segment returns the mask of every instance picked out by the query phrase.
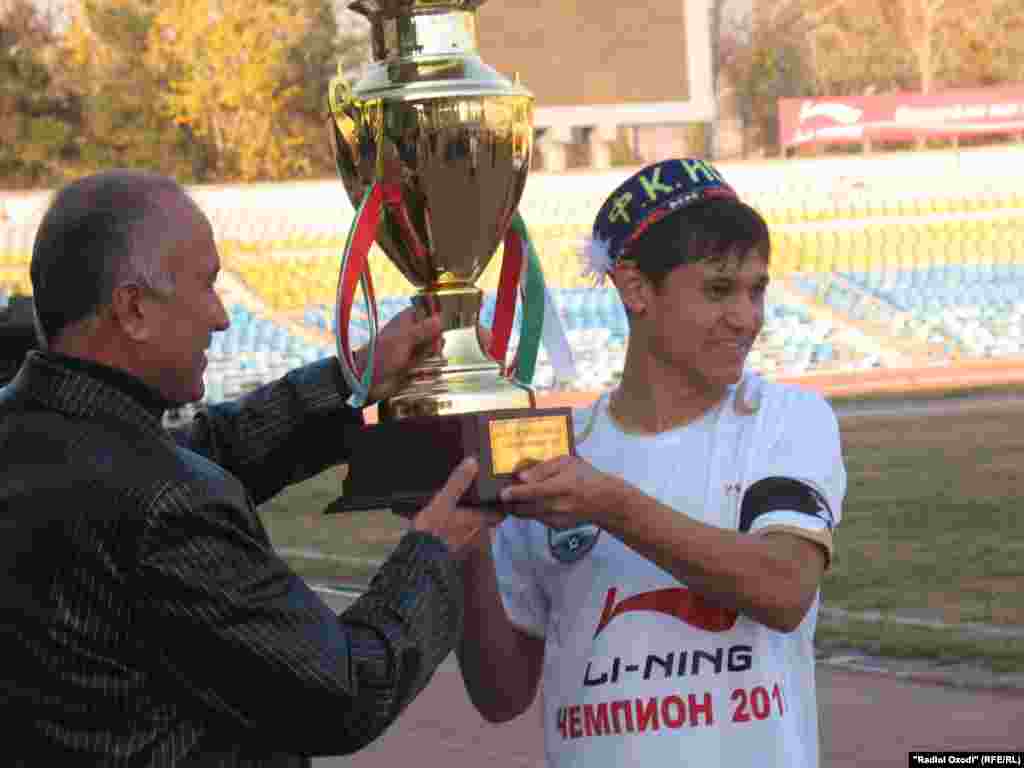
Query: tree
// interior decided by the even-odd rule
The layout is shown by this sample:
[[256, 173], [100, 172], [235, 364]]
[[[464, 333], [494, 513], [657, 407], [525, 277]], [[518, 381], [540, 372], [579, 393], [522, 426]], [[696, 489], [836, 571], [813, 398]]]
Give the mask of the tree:
[[718, 156], [720, 142], [721, 96], [721, 57], [720, 50], [726, 0], [710, 0], [709, 7], [709, 29], [711, 53], [711, 89], [714, 113], [711, 119], [709, 129], [705, 133], [705, 155], [712, 160]]
[[[847, 65], [858, 57], [852, 51], [867, 51], [874, 66], [873, 70], [876, 77], [885, 73], [900, 86], [931, 93], [939, 82], [957, 82], [956, 52], [962, 49], [962, 30], [976, 19], [990, 17], [993, 6], [1005, 0], [857, 0], [804, 0], [805, 17], [813, 22], [809, 25], [819, 40], [819, 49], [835, 54], [842, 52], [847, 54], [843, 60]], [[861, 73], [870, 73], [872, 68], [855, 66]], [[886, 83], [876, 83], [882, 89], [888, 89]]]
[[[740, 83], [745, 85], [748, 103], [769, 100], [771, 91], [781, 95], [842, 96], [915, 89], [927, 94], [942, 85], [960, 86], [1024, 80], [1024, 40], [1019, 33], [1024, 27], [1024, 0], [785, 0], [779, 3], [759, 4], [754, 26], [731, 50], [735, 62], [722, 64], [735, 69]], [[803, 65], [789, 70], [799, 76], [782, 85], [778, 65], [789, 56], [801, 59]]]
[[281, 3], [255, 3], [250, 0], [172, 0], [163, 4], [148, 34], [145, 62], [160, 76], [165, 86], [158, 105], [167, 117], [212, 144], [214, 168], [219, 178], [264, 179], [308, 174], [310, 164], [301, 149], [307, 140], [287, 119], [301, 98], [302, 88], [289, 79], [287, 69], [289, 52], [307, 33], [310, 20], [292, 5]]
[[111, 167], [128, 167], [160, 171], [185, 181], [202, 181], [207, 173], [204, 146], [157, 110], [163, 85], [145, 63], [147, 40], [158, 5], [156, 0], [80, 0], [71, 10], [71, 21], [63, 43], [64, 53], [54, 71], [68, 89], [77, 93], [82, 105], [82, 119], [77, 138], [78, 150], [75, 172], [84, 173]]
[[858, 95], [878, 91], [888, 91], [913, 87], [914, 81], [913, 61], [894, 28], [887, 22], [881, 7], [888, 0], [859, 0], [858, 4], [832, 2], [823, 10], [808, 9], [806, 18], [809, 61], [814, 80], [813, 94], [831, 96]]
[[52, 28], [29, 0], [11, 0], [0, 7], [0, 177], [6, 185], [37, 185], [54, 183], [63, 177], [63, 161], [73, 147], [75, 108], [74, 100], [57, 88], [49, 71], [49, 64], [54, 59], [55, 37]]
[[943, 51], [955, 45], [956, 25], [962, 18], [963, 4], [961, 0], [890, 0], [879, 5], [878, 12], [896, 34], [898, 45], [908, 53], [916, 75], [918, 91], [931, 94], [935, 86], [937, 70], [943, 65]]
[[163, 3], [156, 0], [75, 0], [64, 45], [65, 55], [57, 60], [55, 76], [82, 97], [83, 125], [77, 136], [80, 156], [77, 173], [113, 165], [151, 168], [190, 182], [290, 178], [333, 173], [333, 160], [325, 129], [327, 84], [339, 61], [366, 60], [365, 27], [339, 30], [331, 0], [273, 0], [247, 4], [241, 0], [194, 0]]
[[289, 52], [287, 72], [290, 84], [296, 85], [302, 90], [292, 117], [296, 129], [305, 137], [302, 148], [309, 165], [309, 174], [319, 176], [336, 174], [333, 155], [325, 126], [327, 117], [326, 105], [329, 81], [337, 73], [340, 62], [342, 70], [352, 75], [369, 59], [367, 25], [352, 12], [343, 11], [340, 24], [333, 0], [303, 0], [303, 12], [311, 21], [304, 36]]
[[813, 73], [810, 68], [805, 36], [800, 34], [798, 23], [803, 17], [803, 10], [797, 0], [756, 6], [754, 13], [730, 19], [723, 24], [717, 55], [720, 77], [731, 87], [744, 128], [744, 143], [765, 147], [777, 147], [777, 125], [778, 103], [779, 98], [812, 95]]
[[908, 49], [912, 52], [919, 80], [919, 88], [922, 93], [931, 93], [935, 87], [937, 71], [947, 62], [944, 53], [956, 47], [962, 26], [971, 16], [985, 12], [984, 6], [990, 3], [980, 3], [974, 0], [893, 0], [883, 7]]
[[965, 18], [956, 53], [956, 64], [960, 83], [966, 85], [990, 85], [999, 83], [1024, 81], [1024, 4], [1024, 0], [992, 0], [990, 8]]

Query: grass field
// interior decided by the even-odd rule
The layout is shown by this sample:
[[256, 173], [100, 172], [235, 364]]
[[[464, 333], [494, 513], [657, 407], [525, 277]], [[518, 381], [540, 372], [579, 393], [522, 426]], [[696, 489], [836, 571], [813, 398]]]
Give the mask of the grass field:
[[823, 619], [818, 622], [816, 641], [819, 650], [840, 653], [846, 650], [855, 649], [877, 657], [924, 659], [944, 665], [967, 662], [996, 674], [1020, 674], [1024, 668], [1022, 661], [1021, 640], [1017, 638], [982, 637], [968, 636], [961, 632], [918, 626], [909, 626], [892, 622], [872, 622], [853, 620], [836, 621]]
[[838, 553], [835, 566], [826, 577], [825, 594], [831, 602], [852, 610], [872, 609], [933, 617], [952, 623], [975, 621], [1003, 624], [1024, 624], [1024, 520], [1017, 505], [1024, 458], [1024, 408], [1004, 405], [929, 418], [905, 416], [896, 418], [854, 417], [843, 420], [843, 438], [849, 476], [848, 499], [837, 541]]
[[[841, 419], [849, 482], [842, 523], [837, 532], [837, 555], [823, 585], [824, 604], [853, 611], [871, 611], [960, 625], [972, 622], [1024, 626], [1024, 516], [1019, 508], [1024, 471], [1024, 407], [1023, 403], [969, 407], [938, 416], [852, 416]], [[384, 512], [323, 516], [322, 511], [341, 489], [341, 475], [335, 469], [289, 489], [263, 506], [261, 511], [276, 545], [289, 550], [316, 551], [322, 557], [288, 556], [295, 567], [311, 581], [365, 583], [375, 570], [371, 562], [387, 556], [406, 527], [403, 520]], [[974, 638], [967, 633], [875, 623], [823, 621], [819, 640], [891, 655], [987, 659], [999, 671], [1024, 671], [1024, 641]]]

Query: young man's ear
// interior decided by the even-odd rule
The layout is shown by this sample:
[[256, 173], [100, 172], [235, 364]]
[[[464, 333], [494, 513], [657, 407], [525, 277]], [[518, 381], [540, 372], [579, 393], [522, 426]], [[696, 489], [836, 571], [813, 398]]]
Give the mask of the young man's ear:
[[152, 336], [151, 309], [146, 300], [146, 292], [143, 287], [135, 283], [125, 283], [114, 289], [111, 301], [111, 313], [114, 321], [118, 324], [125, 335], [137, 342], [147, 341]]
[[650, 297], [652, 286], [649, 279], [631, 262], [621, 262], [615, 266], [611, 274], [612, 281], [618, 290], [626, 310], [633, 314], [643, 314], [647, 307]]

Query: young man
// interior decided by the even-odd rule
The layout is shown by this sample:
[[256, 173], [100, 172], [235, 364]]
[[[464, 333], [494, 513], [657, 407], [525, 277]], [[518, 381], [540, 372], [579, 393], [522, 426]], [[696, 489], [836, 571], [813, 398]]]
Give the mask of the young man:
[[764, 381], [743, 366], [762, 325], [770, 255], [769, 233], [762, 217], [739, 200], [714, 167], [697, 160], [672, 160], [646, 168], [617, 188], [598, 213], [589, 250], [592, 271], [610, 275], [630, 316], [630, 339], [622, 381], [616, 390], [576, 414], [577, 457], [552, 460], [524, 472], [505, 497], [513, 515], [496, 529], [492, 549], [482, 544], [466, 563], [466, 629], [458, 655], [468, 692], [481, 713], [492, 722], [508, 720], [528, 708], [542, 679], [547, 757], [552, 767], [650, 765], [807, 767], [819, 764], [813, 640], [819, 584], [832, 552], [832, 531], [839, 519], [846, 484], [837, 424], [829, 405], [817, 394]]

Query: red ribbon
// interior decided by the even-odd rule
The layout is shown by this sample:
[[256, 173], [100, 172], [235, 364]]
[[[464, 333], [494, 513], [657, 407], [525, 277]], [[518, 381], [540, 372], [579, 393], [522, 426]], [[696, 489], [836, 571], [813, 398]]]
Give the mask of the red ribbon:
[[359, 375], [352, 352], [349, 336], [349, 328], [357, 283], [363, 278], [371, 313], [376, 314], [376, 304], [371, 275], [368, 266], [368, 253], [375, 239], [383, 202], [387, 193], [383, 191], [380, 184], [375, 184], [360, 211], [349, 247], [349, 254], [344, 273], [340, 282], [337, 299], [339, 312], [338, 331], [341, 351], [345, 356], [352, 371]]
[[505, 361], [514, 320], [519, 282], [522, 273], [523, 255], [523, 243], [518, 233], [509, 227], [504, 242], [504, 251], [494, 318], [490, 351], [490, 356], [501, 364], [503, 373], [508, 373]]

